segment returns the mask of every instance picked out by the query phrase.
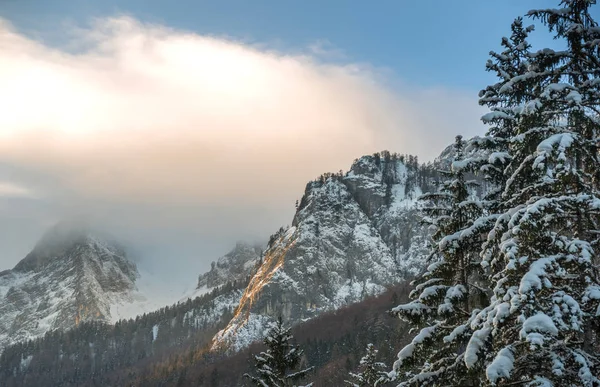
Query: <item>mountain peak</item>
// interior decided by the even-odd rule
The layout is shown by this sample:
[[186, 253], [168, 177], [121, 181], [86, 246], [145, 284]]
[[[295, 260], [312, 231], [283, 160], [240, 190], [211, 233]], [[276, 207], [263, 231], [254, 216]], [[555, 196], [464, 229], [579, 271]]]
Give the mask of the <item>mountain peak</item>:
[[422, 270], [427, 230], [421, 223], [416, 208], [416, 197], [432, 189], [434, 176], [428, 167], [419, 165], [417, 157], [394, 154], [385, 151], [356, 159], [348, 173], [327, 173], [308, 183], [290, 228], [281, 230], [272, 237], [229, 324], [215, 336], [215, 347], [223, 346], [234, 349], [240, 349], [261, 338], [266, 323], [281, 316], [286, 323], [294, 324], [385, 291], [387, 287]]
[[223, 285], [230, 281], [239, 280], [243, 280], [246, 276], [250, 275], [252, 270], [257, 262], [261, 257], [264, 248], [258, 243], [250, 243], [242, 241], [238, 241], [232, 250], [217, 260], [212, 262], [210, 271], [199, 276], [197, 288], [205, 288], [209, 289]]
[[[52, 329], [69, 329], [83, 321], [93, 320], [110, 321], [112, 306], [129, 300], [136, 288], [135, 282], [139, 275], [135, 264], [128, 260], [123, 249], [104, 234], [93, 230], [87, 222], [75, 221], [59, 222], [47, 231], [32, 251], [11, 270], [0, 273], [0, 347], [13, 342], [39, 336]], [[12, 321], [21, 321], [18, 326]]]
[[80, 219], [71, 219], [58, 222], [47, 231], [37, 243], [31, 252], [14, 267], [14, 270], [22, 272], [35, 271], [44, 267], [51, 262], [53, 258], [63, 256], [69, 250], [77, 245], [96, 245], [112, 252], [122, 254], [123, 252], [121, 247], [103, 232], [93, 229], [91, 225], [86, 220]]

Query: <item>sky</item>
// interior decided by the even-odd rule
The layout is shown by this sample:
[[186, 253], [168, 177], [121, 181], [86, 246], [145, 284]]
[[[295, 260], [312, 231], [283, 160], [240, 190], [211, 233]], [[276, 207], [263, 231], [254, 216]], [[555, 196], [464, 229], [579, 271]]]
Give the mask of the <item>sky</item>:
[[[467, 137], [486, 132], [479, 118], [485, 112], [477, 103], [477, 92], [495, 79], [483, 69], [490, 50], [498, 49], [501, 37], [508, 34], [511, 21], [531, 8], [556, 6], [555, 1], [383, 1], [379, 2], [315, 1], [185, 1], [0, 0], [0, 174], [0, 271], [14, 266], [31, 248], [49, 226], [68, 217], [86, 217], [137, 248], [144, 265], [166, 277], [191, 281], [239, 240], [264, 241], [281, 226], [291, 224], [296, 199], [300, 198], [308, 181], [327, 171], [347, 170], [354, 158], [384, 149], [418, 155], [421, 160], [431, 160], [460, 133]], [[534, 44], [551, 44], [550, 36], [543, 31], [531, 38]]]

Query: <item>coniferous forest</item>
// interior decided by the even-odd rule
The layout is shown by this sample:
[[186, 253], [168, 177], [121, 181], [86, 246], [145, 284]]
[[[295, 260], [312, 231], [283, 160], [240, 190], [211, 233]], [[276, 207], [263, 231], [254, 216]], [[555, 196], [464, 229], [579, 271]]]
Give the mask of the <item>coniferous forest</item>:
[[[482, 89], [479, 102], [491, 110], [482, 120], [490, 126], [487, 136], [477, 141], [477, 156], [471, 157], [464, 152], [462, 139], [457, 137], [455, 159], [439, 192], [424, 197], [426, 218], [435, 228], [431, 264], [425, 273], [416, 280], [411, 302], [397, 306], [393, 312], [421, 330], [399, 353], [393, 369], [403, 385], [459, 385], [594, 386], [600, 383], [599, 315], [600, 311], [598, 237], [600, 216], [599, 113], [600, 92], [599, 27], [591, 15], [593, 1], [565, 0], [559, 9], [530, 10], [526, 19], [517, 18], [511, 26], [511, 36], [502, 40], [503, 52], [491, 52], [486, 68], [498, 76], [498, 82]], [[526, 24], [529, 20], [538, 21], [564, 46], [563, 50], [533, 49], [527, 40], [534, 29]], [[469, 182], [464, 175], [466, 171], [483, 174], [495, 188], [480, 199], [474, 200], [468, 196]]]
[[[500, 40], [501, 50], [490, 52], [485, 68], [497, 80], [481, 89], [478, 103], [489, 111], [481, 118], [487, 129], [484, 136], [468, 139], [458, 134], [451, 149], [451, 162], [420, 165], [415, 157], [385, 153], [373, 155], [378, 160], [400, 160], [415, 171], [409, 183], [426, 187], [417, 202], [421, 220], [429, 235], [426, 269], [409, 280], [399, 280], [384, 293], [290, 326], [281, 320], [268, 326], [265, 339], [237, 352], [213, 346], [213, 337], [236, 313], [235, 308], [224, 308], [217, 322], [202, 317], [232, 291], [242, 293], [251, 280], [231, 282], [199, 298], [113, 325], [86, 321], [73, 330], [51, 332], [40, 338], [7, 347], [0, 356], [0, 386], [278, 386], [463, 386], [600, 387], [600, 27], [593, 15], [599, 15], [595, 0], [562, 0], [557, 8], [539, 9], [517, 17]], [[552, 36], [555, 48], [534, 47], [530, 42], [534, 33]], [[340, 174], [325, 174], [310, 184], [319, 185], [344, 177]], [[297, 203], [298, 212], [308, 205], [307, 196]], [[162, 321], [160, 334], [148, 334]], [[272, 236], [269, 246], [282, 235]], [[392, 196], [386, 191], [384, 201]]]

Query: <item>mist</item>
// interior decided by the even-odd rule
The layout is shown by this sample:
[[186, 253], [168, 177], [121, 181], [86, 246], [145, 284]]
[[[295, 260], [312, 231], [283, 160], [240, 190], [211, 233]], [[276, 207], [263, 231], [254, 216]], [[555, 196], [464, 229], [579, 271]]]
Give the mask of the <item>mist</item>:
[[419, 155], [420, 160], [431, 160], [460, 133], [467, 137], [483, 133], [476, 91], [419, 88], [404, 81], [401, 75], [364, 63], [354, 63], [334, 47], [315, 45], [287, 52], [228, 38], [201, 35], [142, 22], [126, 16], [95, 20], [88, 25], [65, 28], [62, 45], [49, 45], [15, 29], [6, 21], [0, 20], [0, 107], [0, 224], [0, 270], [11, 268], [29, 251], [47, 228], [61, 219], [82, 216], [134, 247], [138, 264], [160, 275], [167, 281], [192, 282], [215, 259], [227, 252], [237, 240], [265, 242], [279, 227], [291, 224], [295, 201], [302, 196], [306, 183], [327, 171], [348, 170], [354, 158], [382, 150]]

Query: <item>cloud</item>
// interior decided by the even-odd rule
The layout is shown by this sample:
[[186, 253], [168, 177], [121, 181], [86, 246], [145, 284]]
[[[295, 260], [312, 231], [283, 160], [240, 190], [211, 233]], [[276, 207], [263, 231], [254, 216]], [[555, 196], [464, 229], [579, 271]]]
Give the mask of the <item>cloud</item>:
[[33, 197], [33, 193], [28, 188], [12, 183], [13, 182], [0, 181], [0, 197]]
[[[328, 62], [324, 52], [346, 60], [341, 51], [317, 41], [303, 53], [287, 53], [223, 38], [211, 37], [140, 22], [128, 16], [96, 20], [90, 27], [69, 31], [73, 37], [64, 48], [51, 47], [22, 34], [6, 21], [0, 21], [0, 107], [0, 163], [21, 170], [0, 192], [11, 190], [45, 198], [44, 228], [49, 219], [84, 213], [137, 241], [151, 242], [162, 247], [152, 252], [182, 257], [181, 262], [192, 262], [198, 270], [239, 238], [267, 238], [272, 231], [291, 221], [294, 200], [301, 196], [306, 182], [324, 172], [348, 168], [354, 157], [384, 149], [417, 155], [422, 159], [433, 159], [459, 132], [469, 136], [481, 131], [475, 94], [443, 89], [419, 90], [402, 83], [388, 71], [364, 64]], [[13, 256], [0, 266], [15, 262]]]

